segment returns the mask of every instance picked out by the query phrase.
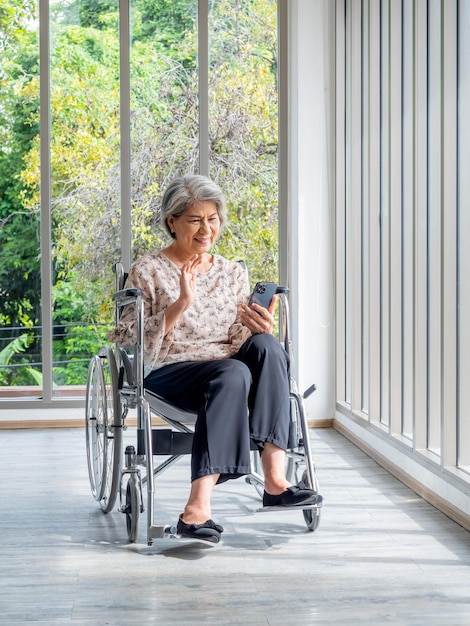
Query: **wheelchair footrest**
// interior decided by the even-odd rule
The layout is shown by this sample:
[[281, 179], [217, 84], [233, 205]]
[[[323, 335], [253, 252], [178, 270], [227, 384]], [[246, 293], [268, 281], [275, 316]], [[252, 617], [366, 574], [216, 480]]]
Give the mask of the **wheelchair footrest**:
[[271, 512], [275, 511], [277, 512], [281, 511], [304, 510], [315, 510], [323, 507], [323, 497], [318, 494], [315, 502], [303, 505], [301, 504], [290, 506], [270, 506], [262, 507], [256, 510], [256, 512]]
[[152, 547], [154, 539], [171, 539], [183, 544], [195, 544], [200, 547], [211, 547], [217, 544], [215, 544], [202, 539], [183, 537], [177, 534], [176, 526], [171, 525], [157, 526], [152, 525], [147, 530], [147, 545]]

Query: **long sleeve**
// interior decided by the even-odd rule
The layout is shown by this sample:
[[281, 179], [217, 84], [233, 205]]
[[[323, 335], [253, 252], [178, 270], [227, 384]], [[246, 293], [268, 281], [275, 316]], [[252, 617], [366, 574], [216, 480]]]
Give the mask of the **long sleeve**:
[[[180, 270], [161, 251], [143, 257], [133, 265], [125, 286], [141, 289], [144, 306], [144, 359], [146, 375], [152, 370], [167, 364], [184, 361], [196, 361], [228, 358], [234, 355], [252, 334], [240, 321], [240, 303], [248, 301], [249, 290], [247, 272], [240, 264], [215, 255], [213, 266], [208, 272], [199, 274], [196, 278], [196, 297], [194, 302], [181, 316], [166, 335], [164, 310], [178, 299], [180, 291]], [[136, 343], [135, 305], [129, 305], [123, 312], [118, 326], [107, 335], [109, 339], [122, 345], [132, 345]]]
[[[157, 362], [163, 361], [168, 352], [172, 339], [172, 331], [165, 337], [165, 320], [164, 309], [170, 302], [165, 302], [169, 298], [159, 298], [161, 291], [158, 275], [148, 257], [143, 257], [140, 261], [134, 264], [131, 269], [126, 284], [126, 288], [136, 288], [141, 290], [144, 307], [144, 360], [146, 372], [152, 370]], [[120, 318], [119, 325], [107, 335], [109, 340], [127, 346], [136, 344], [137, 323], [136, 319], [135, 304], [126, 306]]]

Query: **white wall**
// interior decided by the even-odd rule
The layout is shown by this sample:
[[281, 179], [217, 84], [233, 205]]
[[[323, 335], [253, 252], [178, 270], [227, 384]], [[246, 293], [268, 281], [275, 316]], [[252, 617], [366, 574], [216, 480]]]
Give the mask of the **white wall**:
[[335, 405], [334, 380], [334, 201], [333, 159], [334, 135], [334, 0], [289, 0], [289, 67], [291, 87], [290, 114], [290, 151], [289, 226], [289, 281], [292, 292], [294, 331], [294, 348], [297, 359], [296, 377], [302, 393], [314, 382], [318, 390], [305, 401], [309, 419], [333, 418]]

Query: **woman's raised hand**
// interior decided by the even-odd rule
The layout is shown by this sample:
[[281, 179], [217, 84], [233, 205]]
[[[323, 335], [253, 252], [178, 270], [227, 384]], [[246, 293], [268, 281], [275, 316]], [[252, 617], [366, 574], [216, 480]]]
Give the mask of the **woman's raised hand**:
[[194, 301], [196, 293], [196, 277], [198, 273], [198, 269], [202, 263], [202, 254], [197, 254], [189, 259], [181, 268], [180, 287], [180, 300], [184, 303], [186, 308], [189, 308]]
[[168, 306], [164, 311], [165, 319], [165, 336], [169, 333], [183, 313], [191, 306], [194, 301], [196, 293], [196, 277], [199, 267], [202, 262], [202, 255], [197, 254], [193, 257], [181, 267], [180, 288], [180, 294], [177, 300]]

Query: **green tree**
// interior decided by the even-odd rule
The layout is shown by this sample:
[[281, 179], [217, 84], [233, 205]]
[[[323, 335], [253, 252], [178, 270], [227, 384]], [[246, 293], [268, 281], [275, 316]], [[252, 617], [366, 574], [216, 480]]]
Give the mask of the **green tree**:
[[197, 20], [197, 3], [193, 0], [136, 0], [134, 4], [134, 40], [146, 40], [155, 43], [160, 42], [169, 50], [177, 50], [176, 46], [183, 40], [188, 33], [193, 31]]
[[9, 49], [15, 49], [17, 41], [22, 38], [29, 22], [34, 18], [35, 14], [36, 2], [33, 0], [0, 0], [0, 49], [2, 53]]

